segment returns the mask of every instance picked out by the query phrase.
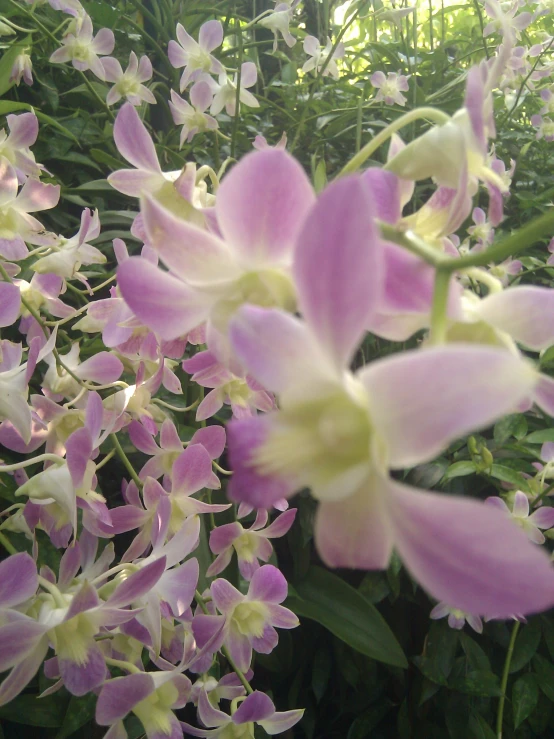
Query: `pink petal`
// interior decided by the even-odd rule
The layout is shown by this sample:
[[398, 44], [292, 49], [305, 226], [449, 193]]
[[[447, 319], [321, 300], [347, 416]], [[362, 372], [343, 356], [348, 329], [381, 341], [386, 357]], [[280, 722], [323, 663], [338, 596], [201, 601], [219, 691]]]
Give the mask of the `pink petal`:
[[226, 580], [222, 579], [217, 579], [212, 584], [210, 589], [214, 604], [220, 613], [226, 615], [231, 612], [236, 606], [244, 601], [244, 596]]
[[303, 228], [295, 255], [294, 274], [298, 285], [300, 309], [324, 348], [339, 367], [347, 366], [366, 329], [367, 324], [379, 301], [383, 272], [383, 255], [378, 232], [373, 219], [373, 208], [369, 190], [360, 177], [352, 176], [334, 182], [320, 195]]
[[118, 267], [118, 284], [126, 302], [140, 321], [158, 333], [161, 338], [170, 340], [185, 334], [205, 321], [209, 312], [209, 302], [176, 278], [156, 268], [140, 257], [131, 257]]
[[153, 142], [133, 105], [127, 103], [122, 106], [115, 121], [113, 134], [116, 145], [121, 155], [137, 169], [155, 173], [161, 173], [161, 169]]
[[17, 620], [0, 627], [0, 671], [4, 672], [20, 662], [28, 656], [30, 652], [34, 650], [46, 630], [45, 626], [31, 619], [21, 620]]
[[321, 503], [317, 509], [314, 532], [317, 550], [325, 563], [332, 567], [344, 567], [373, 570], [387, 568], [393, 545], [393, 534], [385, 507], [383, 495], [383, 481], [376, 477], [365, 482], [355, 494], [341, 500]]
[[269, 538], [278, 538], [285, 535], [289, 531], [295, 520], [297, 509], [291, 508], [275, 518], [275, 520], [266, 528], [262, 532], [264, 537]]
[[195, 444], [186, 448], [173, 464], [172, 473], [173, 486], [172, 487], [172, 493], [183, 493], [187, 495], [194, 493], [206, 486], [212, 472], [211, 460], [209, 455], [205, 448], [199, 444]]
[[101, 28], [98, 32], [92, 43], [91, 47], [95, 54], [107, 55], [112, 53], [115, 45], [115, 39], [113, 31], [107, 28]]
[[191, 445], [196, 444], [201, 444], [208, 452], [211, 459], [216, 459], [220, 457], [225, 447], [226, 438], [225, 429], [221, 426], [212, 425], [202, 428], [195, 432], [191, 440]]
[[478, 307], [479, 315], [488, 323], [512, 336], [517, 342], [532, 350], [539, 351], [554, 344], [554, 289], [550, 288], [524, 285], [513, 287], [491, 295], [482, 300]]
[[223, 180], [218, 191], [216, 209], [218, 222], [225, 239], [231, 244], [234, 250], [253, 265], [281, 261], [291, 255], [297, 237], [306, 215], [315, 198], [310, 182], [298, 162], [283, 150], [268, 149], [260, 152], [251, 152], [244, 157]]
[[554, 526], [554, 508], [552, 507], [542, 506], [542, 507], [533, 512], [529, 518], [529, 521], [534, 525], [542, 529], [548, 529]]
[[410, 467], [432, 459], [453, 440], [485, 427], [500, 417], [515, 410], [519, 402], [529, 395], [535, 381], [534, 370], [524, 359], [505, 350], [473, 345], [453, 345], [409, 352], [374, 362], [358, 374], [369, 393], [372, 419], [379, 434], [387, 445], [389, 466], [393, 468]]
[[304, 713], [304, 709], [296, 709], [283, 712], [275, 712], [272, 717], [259, 722], [263, 729], [270, 735], [274, 735], [283, 733], [298, 723], [302, 718]]
[[140, 451], [151, 456], [159, 453], [160, 449], [152, 437], [140, 423], [133, 421], [127, 428], [131, 442]]
[[212, 20], [203, 24], [200, 29], [198, 39], [199, 45], [205, 52], [211, 52], [222, 44], [223, 40], [223, 27], [220, 21]]
[[6, 327], [12, 325], [17, 319], [19, 315], [21, 304], [20, 292], [18, 287], [12, 283], [4, 282], [0, 282], [0, 327]]
[[139, 570], [133, 573], [119, 585], [107, 601], [108, 605], [114, 608], [121, 608], [127, 606], [141, 597], [152, 589], [165, 571], [166, 563], [165, 557], [161, 557], [146, 565]]
[[244, 529], [238, 522], [233, 522], [214, 528], [210, 533], [209, 544], [211, 551], [215, 554], [219, 554], [232, 545], [233, 541], [243, 533]]
[[271, 565], [264, 565], [255, 573], [250, 584], [248, 592], [248, 600], [254, 601], [257, 600], [277, 604], [281, 603], [287, 597], [288, 587], [286, 579], [278, 569]]
[[554, 416], [554, 378], [540, 373], [538, 382], [535, 386], [533, 393], [533, 398], [536, 404], [543, 410], [547, 412], [550, 416]]
[[26, 686], [32, 679], [38, 671], [42, 664], [48, 650], [48, 640], [45, 636], [31, 653], [25, 659], [12, 669], [9, 675], [5, 678], [0, 686], [0, 706], [5, 705], [15, 698]]
[[10, 130], [9, 139], [10, 145], [15, 148], [26, 148], [32, 146], [35, 142], [37, 138], [39, 129], [38, 119], [34, 112], [29, 112], [18, 115], [7, 115], [6, 120]]
[[269, 697], [265, 694], [259, 691], [254, 691], [242, 702], [237, 710], [233, 715], [232, 719], [234, 724], [242, 724], [250, 722], [258, 722], [261, 720], [269, 718], [275, 713], [275, 706]]
[[443, 494], [433, 494], [410, 488], [390, 480], [388, 491], [391, 501], [390, 509], [395, 536], [395, 544], [406, 567], [432, 596], [462, 610], [476, 614], [494, 614], [500, 618], [508, 618], [514, 613], [532, 613], [546, 609], [554, 603], [554, 571], [547, 555], [528, 540], [524, 532], [501, 511], [476, 501]]
[[150, 674], [143, 673], [124, 676], [107, 681], [100, 692], [98, 699], [95, 718], [97, 723], [102, 726], [108, 726], [125, 717], [136, 704], [148, 697], [155, 689], [154, 682]]
[[400, 220], [402, 213], [400, 198], [400, 179], [393, 173], [380, 168], [374, 167], [364, 171], [362, 178], [370, 191], [374, 205], [375, 215], [378, 219], [394, 226]]
[[79, 663], [67, 659], [58, 658], [60, 673], [66, 688], [72, 695], [79, 696], [83, 696], [99, 686], [104, 682], [106, 675], [106, 667], [103, 655], [98, 645], [93, 642], [90, 647], [87, 653], [85, 663]]
[[123, 364], [116, 356], [108, 352], [100, 352], [81, 363], [75, 372], [80, 378], [103, 384], [115, 382], [121, 375], [123, 371]]
[[23, 552], [11, 556], [0, 562], [0, 608], [11, 608], [22, 603], [35, 595], [38, 588], [37, 568], [34, 559], [28, 554]]

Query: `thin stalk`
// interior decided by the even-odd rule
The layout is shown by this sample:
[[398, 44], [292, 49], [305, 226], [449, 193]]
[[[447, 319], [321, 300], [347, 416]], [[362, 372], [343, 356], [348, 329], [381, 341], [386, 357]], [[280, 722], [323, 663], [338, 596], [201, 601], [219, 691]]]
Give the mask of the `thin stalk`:
[[409, 124], [420, 119], [428, 119], [442, 125], [450, 120], [449, 116], [436, 108], [428, 107], [423, 107], [407, 112], [389, 125], [362, 148], [343, 168], [338, 175], [339, 177], [357, 171], [366, 160], [384, 143], [397, 131]]
[[86, 85], [89, 90], [104, 109], [105, 109], [112, 121], [114, 121], [115, 117], [112, 111], [105, 101], [102, 99], [83, 72], [79, 71], [79, 73], [83, 79]]
[[487, 61], [490, 57], [489, 51], [483, 34], [484, 32], [484, 24], [483, 17], [479, 3], [479, 0], [473, 0], [473, 4], [475, 8], [478, 17], [481, 33], [483, 40], [483, 44], [486, 57]]
[[242, 37], [242, 32], [240, 22], [236, 19], [235, 24], [237, 29], [238, 51], [238, 64], [235, 103], [235, 114], [233, 124], [230, 152], [231, 157], [235, 158], [236, 146], [236, 141], [238, 133], [238, 128], [240, 113], [240, 105], [241, 77], [243, 56]]
[[430, 343], [434, 345], [444, 344], [446, 340], [447, 320], [446, 310], [447, 304], [451, 272], [438, 267], [436, 271], [431, 317]]
[[513, 653], [516, 639], [520, 626], [520, 622], [516, 620], [513, 626], [509, 644], [504, 665], [501, 683], [501, 695], [499, 699], [496, 727], [496, 733], [497, 739], [502, 739], [502, 734], [503, 718], [506, 694], [507, 685], [511, 663]]
[[110, 439], [119, 457], [129, 473], [129, 474], [139, 489], [142, 489], [143, 483], [138, 476], [133, 466], [129, 460], [122, 447], [115, 433], [110, 433]]
[[17, 554], [18, 552], [5, 535], [0, 531], [0, 543], [2, 546], [10, 555]]

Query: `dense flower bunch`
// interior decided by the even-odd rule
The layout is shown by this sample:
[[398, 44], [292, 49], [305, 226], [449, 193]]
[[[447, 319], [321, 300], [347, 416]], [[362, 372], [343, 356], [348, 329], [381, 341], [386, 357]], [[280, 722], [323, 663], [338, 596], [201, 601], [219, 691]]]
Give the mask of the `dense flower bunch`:
[[[96, 719], [111, 739], [126, 737], [125, 718], [134, 713], [149, 737], [253, 737], [256, 723], [271, 735], [285, 732], [302, 718], [302, 710], [277, 711], [270, 697], [251, 688], [256, 653], [269, 654], [278, 644], [279, 630], [297, 626], [297, 616], [284, 605], [288, 583], [276, 564], [271, 540], [286, 536], [296, 519], [287, 499], [306, 488], [317, 502], [315, 545], [325, 565], [370, 570], [387, 568], [394, 548], [414, 580], [439, 602], [430, 615], [460, 629], [466, 620], [480, 632], [483, 618], [519, 618], [554, 605], [554, 569], [543, 546], [554, 515], [545, 493], [554, 466], [554, 445], [545, 444], [527, 493], [513, 489], [486, 502], [417, 489], [401, 482], [398, 473], [433, 460], [453, 442], [516, 411], [536, 408], [554, 416], [554, 379], [538, 370], [537, 355], [554, 345], [554, 289], [510, 284], [523, 265], [514, 257], [519, 242], [493, 243], [513, 171], [494, 155], [493, 94], [513, 90], [519, 79], [543, 80], [552, 70], [534, 63], [552, 41], [524, 54], [516, 43], [532, 16], [488, 2], [486, 33], [502, 36], [495, 56], [468, 70], [465, 103], [453, 116], [428, 108], [419, 115], [435, 123], [406, 145], [391, 125], [381, 140], [391, 139], [386, 165], [359, 170], [375, 148], [364, 146], [334, 181], [318, 193], [283, 141], [273, 148], [262, 140], [224, 175], [190, 161], [176, 171], [165, 171], [137, 106], [154, 103], [151, 61], [132, 52], [126, 71], [113, 56], [114, 34], [105, 27], [97, 32], [78, 0], [50, 0], [51, 8], [69, 15], [60, 48], [49, 58], [111, 83], [105, 105], [121, 104], [113, 128], [114, 142], [130, 168], [116, 170], [107, 178], [113, 188], [139, 204], [131, 233], [144, 243], [132, 256], [121, 238], [112, 242], [118, 280], [91, 286], [87, 266], [104, 264], [109, 257], [92, 244], [102, 229], [98, 212], [85, 207], [77, 234], [52, 234], [35, 215], [58, 206], [60, 186], [42, 181], [47, 174], [32, 152], [40, 127], [33, 111], [8, 116], [0, 142], [0, 327], [11, 337], [0, 340], [0, 443], [6, 452], [31, 456], [0, 468], [19, 501], [2, 512], [1, 540], [9, 548], [9, 531], [26, 534], [30, 552], [13, 552], [0, 566], [0, 704], [6, 704], [26, 687], [42, 666], [52, 692], [63, 686], [73, 695], [97, 694]], [[220, 126], [222, 111], [238, 120], [242, 106], [255, 107], [256, 64], [248, 60], [231, 70], [214, 54], [224, 41], [224, 25], [212, 19], [201, 26], [196, 40], [179, 23], [168, 49], [169, 62], [182, 76], [168, 103], [183, 144]], [[337, 78], [345, 47], [306, 36], [304, 73]], [[418, 346], [352, 370], [357, 350], [368, 333], [392, 341], [406, 341], [421, 331]], [[255, 20], [291, 48], [297, 41], [290, 28], [298, 2], [283, 2]], [[378, 101], [405, 106], [409, 76], [377, 70], [370, 77]], [[99, 471], [117, 454], [126, 468], [121, 505], [109, 505], [99, 483]], [[62, 552], [58, 572], [40, 563], [39, 530]], [[434, 193], [406, 216], [416, 181], [432, 178]], [[227, 500], [211, 493], [221, 488], [219, 460], [226, 450], [231, 469]], [[193, 405], [180, 404], [182, 371], [196, 389]], [[184, 437], [175, 418], [194, 411], [198, 428]], [[114, 538], [130, 531], [132, 539], [115, 564]], [[69, 298], [77, 281], [90, 301], [76, 309]], [[31, 83], [29, 64], [18, 59], [12, 75]], [[149, 458], [137, 472], [127, 457], [129, 447]], [[224, 577], [235, 558], [241, 575], [236, 587]], [[488, 212], [475, 203], [480, 184], [488, 190]], [[86, 334], [101, 334], [102, 348], [91, 350]], [[224, 428], [215, 417], [225, 406], [232, 418]], [[550, 111], [550, 90], [542, 89], [543, 115]], [[197, 707], [194, 726], [179, 710]], [[83, 338], [73, 342], [65, 329], [69, 323]], [[466, 242], [457, 232], [472, 217]], [[94, 293], [110, 285], [108, 296], [97, 300]]]

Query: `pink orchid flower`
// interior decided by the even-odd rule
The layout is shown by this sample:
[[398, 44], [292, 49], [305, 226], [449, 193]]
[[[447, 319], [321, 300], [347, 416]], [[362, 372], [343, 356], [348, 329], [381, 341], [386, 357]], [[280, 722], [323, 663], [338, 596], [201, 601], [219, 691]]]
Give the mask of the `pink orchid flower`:
[[178, 68], [184, 67], [180, 82], [180, 90], [182, 93], [189, 83], [197, 78], [199, 74], [209, 72], [213, 74], [222, 74], [224, 70], [223, 65], [210, 53], [223, 43], [223, 27], [220, 21], [212, 20], [203, 24], [200, 29], [198, 43], [191, 37], [180, 23], [177, 24], [176, 31], [178, 42], [171, 40], [168, 47], [168, 57], [173, 67]]
[[[232, 79], [228, 77], [226, 73], [222, 72], [218, 78], [218, 83], [214, 83], [214, 96], [210, 108], [210, 112], [213, 116], [217, 115], [225, 108], [227, 115], [234, 117], [237, 113], [236, 102], [238, 79], [238, 75], [235, 75]], [[254, 86], [257, 80], [257, 70], [256, 65], [252, 62], [244, 62], [241, 66], [241, 73], [239, 97], [239, 102], [248, 107], [259, 108], [259, 103], [254, 96], [247, 88]]]
[[375, 97], [375, 102], [383, 101], [389, 105], [397, 104], [401, 106], [405, 105], [407, 98], [401, 93], [409, 90], [408, 80], [410, 76], [396, 74], [391, 72], [386, 75], [381, 70], [371, 74], [370, 81], [373, 87], [377, 88], [378, 91]]
[[93, 37], [93, 26], [90, 18], [87, 14], [74, 32], [67, 34], [62, 41], [62, 47], [56, 50], [50, 57], [50, 63], [63, 63], [71, 61], [74, 68], [83, 72], [90, 69], [100, 80], [105, 80], [105, 70], [98, 55], [108, 55], [112, 53], [115, 43], [115, 38], [112, 30], [105, 28], [100, 29], [97, 35]]
[[35, 143], [38, 135], [39, 126], [37, 116], [32, 112], [15, 115], [10, 115], [6, 117], [9, 133], [7, 135], [3, 128], [0, 132], [0, 157], [6, 158], [16, 171], [19, 184], [24, 184], [26, 176], [38, 178], [44, 168], [37, 164], [34, 156], [29, 147]]
[[[240, 360], [255, 377], [278, 396], [280, 411], [228, 424], [229, 456], [234, 473], [229, 486], [230, 497], [262, 508], [307, 486], [319, 503], [315, 524], [315, 541], [321, 557], [329, 566], [385, 569], [394, 545], [412, 575], [436, 598], [471, 613], [506, 613], [540, 610], [554, 601], [554, 572], [548, 560], [508, 518], [476, 501], [409, 488], [388, 476], [387, 469], [405, 469], [435, 458], [449, 442], [515, 409], [536, 384], [537, 371], [517, 355], [499, 349], [472, 345], [441, 346], [397, 355], [373, 362], [353, 375], [347, 370], [372, 312], [377, 308], [384, 261], [372, 215], [372, 200], [361, 178], [339, 179], [320, 196], [301, 233], [293, 267], [303, 322], [277, 310], [243, 306], [230, 324], [231, 343]], [[313, 281], [313, 265], [318, 264], [318, 281]], [[472, 403], [467, 403], [467, 388], [471, 388]]]
[[[304, 64], [301, 72], [306, 73], [313, 71], [318, 76], [322, 68], [331, 53], [334, 45], [329, 37], [325, 46], [321, 46], [319, 41], [316, 37], [308, 35], [304, 40], [303, 47], [304, 52], [310, 57]], [[331, 59], [327, 64], [322, 76], [330, 76], [337, 80], [340, 75], [337, 60], [343, 59], [345, 52], [344, 43], [340, 42], [334, 52]]]
[[180, 148], [185, 142], [190, 142], [197, 133], [217, 129], [218, 125], [217, 121], [205, 112], [213, 102], [213, 94], [212, 87], [205, 80], [199, 80], [192, 87], [190, 91], [190, 104], [178, 95], [175, 91], [171, 90], [171, 99], [169, 103], [173, 119], [176, 125], [182, 125], [180, 137]]
[[101, 61], [105, 74], [105, 80], [115, 84], [108, 93], [106, 99], [107, 105], [113, 105], [122, 98], [126, 98], [133, 106], [139, 106], [143, 101], [152, 104], [156, 104], [156, 100], [153, 94], [143, 83], [151, 79], [153, 74], [152, 64], [147, 56], [143, 55], [139, 61], [134, 51], [131, 50], [127, 69], [124, 73], [119, 61], [112, 57], [105, 57]]
[[30, 55], [24, 52], [22, 52], [16, 56], [10, 74], [9, 82], [19, 85], [22, 79], [29, 86], [33, 85], [32, 66], [32, 61]]

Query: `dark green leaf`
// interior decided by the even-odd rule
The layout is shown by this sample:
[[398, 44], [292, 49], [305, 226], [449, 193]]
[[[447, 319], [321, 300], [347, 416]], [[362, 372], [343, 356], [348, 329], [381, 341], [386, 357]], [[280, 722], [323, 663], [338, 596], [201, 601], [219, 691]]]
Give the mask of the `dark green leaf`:
[[496, 734], [486, 721], [480, 714], [472, 713], [470, 719], [468, 727], [471, 734], [471, 739], [497, 739]]
[[463, 632], [460, 632], [459, 637], [462, 647], [466, 656], [469, 670], [479, 670], [492, 671], [490, 661], [483, 649], [467, 634]]
[[316, 699], [318, 704], [324, 696], [331, 674], [331, 670], [332, 666], [331, 657], [327, 648], [324, 646], [315, 653], [313, 662], [312, 675], [312, 689]]
[[56, 735], [55, 739], [65, 739], [93, 719], [94, 715], [97, 698], [95, 694], [89, 694], [81, 697], [71, 696], [63, 722], [59, 731]]
[[494, 439], [497, 444], [502, 444], [512, 437], [519, 439], [526, 435], [527, 427], [527, 423], [525, 417], [521, 414], [514, 414], [507, 416], [497, 422], [494, 428]]
[[534, 443], [541, 444], [549, 441], [554, 443], [554, 429], [546, 429], [541, 431], [537, 431], [530, 434], [523, 440], [527, 443]]
[[539, 690], [537, 684], [536, 676], [530, 672], [521, 677], [514, 683], [512, 691], [512, 704], [514, 727], [516, 730], [521, 724], [534, 710], [537, 704], [539, 696]]
[[469, 671], [465, 676], [454, 678], [449, 681], [449, 687], [454, 690], [471, 695], [480, 696], [498, 696], [502, 695], [498, 678], [495, 674], [484, 670]]
[[365, 739], [371, 735], [370, 733], [381, 721], [390, 709], [390, 705], [386, 703], [382, 703], [381, 705], [371, 708], [363, 714], [354, 720], [347, 735], [347, 739]]
[[67, 694], [57, 693], [40, 699], [31, 695], [20, 695], [6, 705], [0, 708], [0, 719], [6, 720], [27, 725], [46, 728], [56, 728], [62, 725], [66, 711], [68, 699]]
[[501, 481], [510, 483], [521, 490], [528, 490], [528, 485], [520, 472], [516, 471], [509, 467], [495, 463], [491, 467], [490, 472], [490, 476]]
[[377, 660], [399, 667], [407, 667], [406, 658], [397, 640], [378, 610], [358, 592], [336, 575], [319, 567], [311, 567], [308, 571], [307, 576], [294, 585], [299, 597], [289, 598], [288, 606], [298, 615], [315, 620], [354, 649]]
[[533, 666], [535, 669], [538, 679], [539, 687], [547, 697], [554, 702], [554, 667], [550, 662], [540, 655], [536, 655], [533, 659]]
[[472, 461], [468, 460], [461, 461], [457, 462], [449, 466], [442, 480], [446, 480], [458, 477], [466, 476], [475, 473], [476, 469], [475, 465]]
[[535, 621], [522, 626], [518, 634], [515, 644], [510, 667], [510, 673], [516, 673], [527, 664], [535, 654], [539, 645], [541, 637], [541, 631], [539, 623]]

